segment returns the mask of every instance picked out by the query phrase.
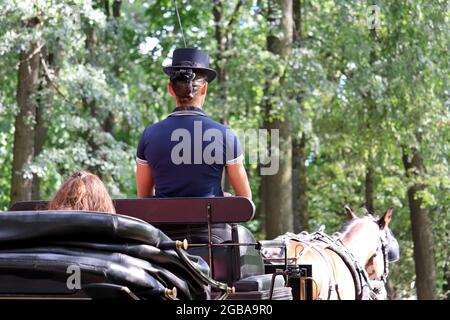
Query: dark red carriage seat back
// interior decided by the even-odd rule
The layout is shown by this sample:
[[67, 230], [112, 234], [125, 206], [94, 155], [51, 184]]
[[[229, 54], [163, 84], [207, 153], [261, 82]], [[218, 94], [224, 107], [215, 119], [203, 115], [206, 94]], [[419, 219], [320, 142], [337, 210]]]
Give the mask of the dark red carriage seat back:
[[[129, 216], [140, 219], [156, 226], [174, 240], [188, 239], [189, 243], [200, 244], [208, 243], [207, 225], [209, 216], [212, 224], [213, 242], [219, 244], [233, 242], [256, 243], [255, 239], [247, 229], [241, 226], [233, 226], [229, 224], [242, 223], [254, 218], [255, 208], [253, 202], [243, 197], [212, 197], [210, 198], [159, 198], [137, 199], [115, 199], [114, 204], [118, 214]], [[251, 246], [241, 247], [213, 247], [214, 278], [219, 281], [225, 281], [231, 284], [235, 281], [244, 277], [256, 275], [264, 273], [263, 261], [258, 250]], [[18, 202], [11, 207], [10, 211], [24, 211], [45, 210], [48, 202], [42, 201], [29, 201], [27, 202]], [[208, 252], [206, 247], [191, 247], [189, 253], [201, 256], [208, 262]]]
[[[192, 224], [202, 224], [208, 222], [208, 217], [210, 214], [211, 223], [240, 223], [248, 221], [254, 217], [255, 209], [253, 202], [246, 198], [242, 197], [212, 197], [210, 198], [159, 198], [137, 199], [115, 199], [114, 203], [117, 213], [137, 218], [153, 224], [177, 224], [181, 223]], [[15, 203], [10, 209], [10, 211], [30, 211], [47, 209], [47, 201], [27, 201]]]

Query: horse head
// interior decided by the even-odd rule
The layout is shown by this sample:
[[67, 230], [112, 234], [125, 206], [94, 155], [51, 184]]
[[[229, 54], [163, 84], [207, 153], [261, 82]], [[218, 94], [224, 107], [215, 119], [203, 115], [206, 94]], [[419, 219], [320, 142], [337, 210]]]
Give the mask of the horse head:
[[[372, 258], [369, 262], [366, 270], [371, 268], [373, 270], [372, 274], [368, 273], [371, 279], [381, 279], [385, 281], [387, 280], [389, 268], [388, 267], [388, 263], [397, 261], [400, 255], [398, 241], [397, 241], [389, 227], [389, 223], [392, 218], [393, 212], [392, 207], [386, 210], [383, 216], [375, 221], [379, 227], [380, 233], [380, 240], [379, 245], [376, 252]], [[373, 264], [371, 266], [370, 262]]]
[[360, 264], [363, 265], [371, 280], [382, 280], [386, 281], [388, 274], [388, 263], [397, 261], [399, 258], [399, 245], [392, 232], [389, 228], [389, 224], [393, 216], [393, 212], [392, 208], [387, 209], [381, 218], [374, 217], [370, 215], [360, 219], [349, 206], [345, 206], [345, 209], [348, 221], [341, 230], [343, 243], [352, 251]]

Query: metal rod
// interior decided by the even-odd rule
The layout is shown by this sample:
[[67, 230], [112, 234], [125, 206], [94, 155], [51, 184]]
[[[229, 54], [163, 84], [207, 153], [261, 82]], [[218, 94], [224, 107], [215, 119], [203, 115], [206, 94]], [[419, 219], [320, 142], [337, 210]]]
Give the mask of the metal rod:
[[287, 245], [285, 245], [284, 250], [284, 257], [285, 261], [284, 259], [285, 265], [285, 269], [286, 271], [288, 267], [288, 263], [287, 250]]
[[177, 0], [174, 0], [175, 8], [178, 19], [179, 25], [181, 30], [182, 36], [184, 43], [185, 48], [187, 48], [186, 39], [185, 41], [184, 31], [182, 25], [180, 16], [178, 10], [177, 4]]
[[204, 283], [216, 289], [217, 289], [225, 291], [229, 291], [233, 289], [234, 288], [227, 287], [229, 286], [225, 283], [220, 282], [213, 279], [208, 276], [207, 276], [197, 269], [197, 268], [190, 259], [186, 256], [185, 251], [179, 248], [175, 249], [178, 255], [189, 269], [193, 272], [193, 274], [197, 277]]
[[[259, 244], [253, 243], [226, 243], [216, 244], [212, 243], [211, 246], [214, 247], [226, 247], [231, 246], [229, 247], [246, 246], [256, 246]], [[192, 244], [191, 243], [187, 246], [192, 247], [205, 247], [209, 246], [209, 245], [205, 243], [201, 244], [202, 243]]]
[[189, 246], [189, 245], [186, 239], [182, 240], [184, 241], [175, 240], [177, 241], [165, 241], [160, 243], [159, 248], [163, 250], [169, 250], [177, 248], [181, 248], [185, 250], [187, 250]]
[[212, 256], [212, 232], [211, 228], [212, 220], [212, 208], [210, 203], [208, 203], [207, 208], [207, 218], [208, 238], [208, 256], [209, 264], [211, 271], [211, 276], [214, 280], [214, 268]]
[[[284, 277], [286, 281], [286, 271], [281, 270], [277, 269], [272, 275], [270, 291], [269, 300], [272, 300], [273, 296], [275, 281], [276, 276], [280, 275]], [[288, 284], [287, 283], [287, 282], [284, 283]]]
[[[281, 261], [285, 262], [285, 258], [284, 257], [282, 258], [263, 258], [263, 260], [268, 261]], [[289, 258], [288, 261], [295, 261], [295, 258]]]

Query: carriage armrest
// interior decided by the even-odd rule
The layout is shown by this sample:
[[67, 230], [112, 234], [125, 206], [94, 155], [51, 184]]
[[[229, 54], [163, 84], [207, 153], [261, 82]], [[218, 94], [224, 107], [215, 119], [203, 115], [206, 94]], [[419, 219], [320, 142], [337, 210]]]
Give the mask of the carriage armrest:
[[[254, 215], [255, 209], [253, 202], [246, 198], [242, 197], [212, 197], [210, 198], [159, 198], [137, 199], [115, 199], [114, 203], [117, 213], [138, 218], [152, 224], [201, 224], [210, 222], [213, 223], [239, 223], [248, 221], [252, 219]], [[41, 210], [46, 208], [48, 202], [42, 201], [29, 201], [15, 203], [10, 210], [13, 211], [28, 211]]]

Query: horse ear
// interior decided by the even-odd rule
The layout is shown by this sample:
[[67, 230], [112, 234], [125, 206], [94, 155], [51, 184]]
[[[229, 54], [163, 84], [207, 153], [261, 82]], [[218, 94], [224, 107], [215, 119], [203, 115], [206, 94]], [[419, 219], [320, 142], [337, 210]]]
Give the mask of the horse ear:
[[356, 214], [354, 212], [349, 205], [345, 205], [344, 207], [347, 217], [348, 220], [351, 220], [357, 218]]
[[381, 228], [383, 229], [388, 226], [388, 225], [392, 218], [393, 213], [393, 209], [392, 208], [388, 208], [384, 214], [379, 220], [378, 222]]

